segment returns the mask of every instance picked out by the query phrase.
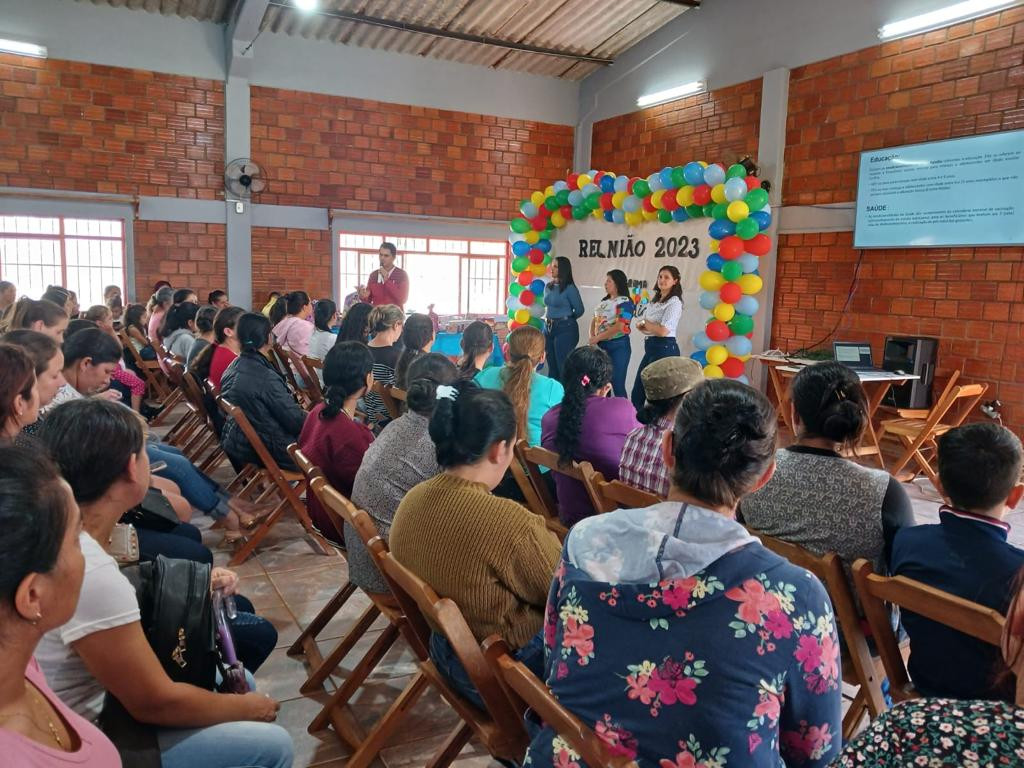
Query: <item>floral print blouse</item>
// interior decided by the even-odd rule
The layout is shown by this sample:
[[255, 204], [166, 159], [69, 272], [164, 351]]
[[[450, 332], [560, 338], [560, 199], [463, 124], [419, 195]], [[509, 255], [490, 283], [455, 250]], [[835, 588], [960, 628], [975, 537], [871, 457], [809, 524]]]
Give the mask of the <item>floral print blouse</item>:
[[[613, 753], [628, 756], [643, 767], [676, 768], [826, 766], [841, 747], [840, 653], [831, 603], [818, 579], [764, 548], [737, 523], [716, 512], [668, 501], [644, 510], [621, 510], [582, 521], [569, 533], [549, 597], [545, 621], [546, 682], [559, 701], [591, 727]], [[543, 725], [529, 747], [526, 762], [539, 767], [584, 768], [579, 756], [552, 730]], [[649, 569], [655, 577], [638, 580]]]

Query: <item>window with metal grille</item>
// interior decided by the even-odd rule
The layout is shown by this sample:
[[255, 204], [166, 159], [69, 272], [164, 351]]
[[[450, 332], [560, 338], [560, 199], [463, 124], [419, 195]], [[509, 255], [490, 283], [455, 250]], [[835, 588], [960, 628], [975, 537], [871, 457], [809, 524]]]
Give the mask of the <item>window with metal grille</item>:
[[339, 266], [340, 294], [343, 299], [365, 284], [371, 272], [379, 267], [378, 255], [380, 244], [385, 241], [394, 243], [398, 250], [397, 265], [408, 273], [410, 284], [409, 299], [405, 307], [409, 311], [426, 313], [430, 304], [439, 315], [471, 315], [490, 316], [503, 315], [508, 275], [508, 244], [502, 240], [489, 240], [422, 237], [406, 237], [381, 233], [342, 233], [339, 238]]
[[117, 285], [125, 295], [125, 242], [123, 221], [119, 219], [88, 219], [65, 217], [43, 217], [0, 214], [0, 278], [14, 283], [20, 295], [38, 299], [49, 285], [60, 285], [74, 291], [83, 310], [91, 305], [103, 303], [103, 291], [107, 285]]

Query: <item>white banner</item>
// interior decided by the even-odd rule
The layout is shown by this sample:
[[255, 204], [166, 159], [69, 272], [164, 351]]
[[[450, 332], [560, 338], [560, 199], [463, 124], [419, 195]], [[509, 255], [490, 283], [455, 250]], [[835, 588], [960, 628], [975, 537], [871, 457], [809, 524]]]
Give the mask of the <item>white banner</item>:
[[[604, 283], [609, 270], [620, 269], [626, 274], [632, 293], [640, 292], [641, 300], [637, 305], [637, 319], [643, 316], [646, 308], [642, 298], [653, 299], [658, 271], [665, 266], [675, 266], [680, 272], [683, 295], [683, 314], [676, 333], [681, 354], [686, 356], [693, 352], [692, 335], [704, 327], [709, 312], [699, 306], [699, 277], [706, 269], [709, 241], [707, 219], [668, 223], [647, 222], [637, 229], [589, 217], [568, 222], [555, 236], [552, 247], [555, 255], [568, 257], [572, 263], [574, 279], [580, 291], [585, 311], [579, 322], [581, 344], [587, 344], [594, 308], [605, 295]], [[632, 351], [627, 376], [627, 389], [631, 389], [643, 352], [645, 335], [634, 329], [630, 333]]]

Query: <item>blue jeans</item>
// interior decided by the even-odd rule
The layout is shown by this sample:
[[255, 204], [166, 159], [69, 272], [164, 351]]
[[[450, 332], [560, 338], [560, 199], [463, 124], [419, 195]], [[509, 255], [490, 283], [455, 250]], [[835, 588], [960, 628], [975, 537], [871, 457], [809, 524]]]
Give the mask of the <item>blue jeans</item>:
[[159, 554], [174, 559], [190, 560], [213, 565], [213, 557], [211, 551], [202, 544], [200, 531], [190, 524], [182, 523], [172, 530], [164, 532], [136, 526], [141, 561], [154, 561]]
[[234, 619], [228, 619], [237, 657], [247, 671], [256, 672], [272, 651], [277, 643], [278, 632], [269, 621], [257, 615], [251, 601], [241, 595], [235, 595], [237, 614]]
[[676, 356], [680, 354], [677, 342], [674, 337], [652, 337], [645, 339], [645, 352], [638, 369], [631, 395], [631, 401], [638, 412], [643, 408], [646, 401], [646, 396], [641, 374], [648, 365], [666, 357]]
[[162, 768], [285, 768], [291, 768], [293, 760], [293, 747], [291, 737], [285, 729], [276, 724], [246, 721], [239, 721], [192, 729], [159, 728], [157, 736]]
[[[431, 659], [441, 674], [455, 690], [480, 709], [487, 711], [483, 701], [446, 637], [433, 631], [430, 638], [429, 649]], [[525, 645], [513, 653], [514, 657], [521, 662], [539, 678], [544, 679], [544, 651], [543, 634], [541, 630]]]
[[598, 346], [610, 356], [613, 367], [612, 380], [614, 397], [627, 397], [626, 384], [626, 377], [631, 351], [630, 340], [628, 336], [622, 336], [618, 338], [599, 342]]
[[178, 484], [182, 494], [191, 505], [216, 519], [224, 517], [228, 514], [227, 497], [215, 482], [200, 472], [176, 447], [148, 442], [146, 448], [150, 462], [166, 461], [167, 467], [154, 473]]
[[547, 326], [546, 345], [546, 360], [549, 377], [561, 381], [562, 371], [565, 359], [579, 343], [579, 327], [577, 321], [572, 318], [550, 320]]

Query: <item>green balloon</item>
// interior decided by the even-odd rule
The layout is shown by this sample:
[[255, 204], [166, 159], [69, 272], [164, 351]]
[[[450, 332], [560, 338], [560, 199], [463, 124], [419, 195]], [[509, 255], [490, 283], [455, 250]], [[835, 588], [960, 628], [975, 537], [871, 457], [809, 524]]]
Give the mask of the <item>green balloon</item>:
[[686, 182], [682, 166], [680, 166], [673, 168], [671, 175], [673, 187], [680, 188], [684, 186]]
[[533, 317], [532, 316], [528, 322], [529, 325], [534, 327], [543, 331], [544, 325], [540, 318]]
[[732, 165], [726, 170], [726, 179], [737, 178], [745, 178], [747, 174], [746, 168], [742, 165], [737, 163]]
[[513, 282], [510, 286], [509, 290], [511, 295], [517, 297], [521, 294], [525, 287], [517, 282]]
[[728, 203], [718, 203], [718, 204], [714, 204], [712, 212], [712, 217], [718, 220], [727, 218]]
[[595, 210], [601, 207], [601, 193], [593, 193], [585, 198], [585, 202], [587, 206], [590, 210]]
[[554, 258], [550, 252], [544, 255], [542, 265], [546, 266], [550, 265]]
[[580, 204], [574, 207], [572, 212], [573, 218], [577, 220], [581, 220], [588, 216], [590, 212], [585, 205]]
[[702, 215], [705, 217], [713, 217], [714, 213], [715, 204], [709, 203], [702, 207]]
[[555, 194], [555, 199], [559, 207], [563, 206], [568, 204], [569, 194], [569, 190], [560, 190]]
[[728, 324], [734, 335], [745, 335], [753, 330], [754, 325], [752, 316], [737, 313]]
[[544, 202], [544, 207], [549, 211], [553, 212], [559, 209], [560, 206], [555, 196], [548, 196]]
[[550, 225], [549, 227], [542, 231], [539, 235], [539, 239], [544, 239], [551, 240], [553, 236], [554, 230]]
[[633, 188], [633, 195], [641, 199], [650, 195], [651, 191], [650, 187], [646, 180], [641, 179], [636, 181]]
[[510, 320], [514, 320], [515, 316], [516, 310], [508, 310], [507, 314], [509, 319]]
[[757, 211], [763, 208], [768, 202], [768, 193], [764, 190], [760, 188], [756, 188], [748, 192], [744, 200], [751, 211]]
[[746, 218], [737, 223], [735, 231], [737, 236], [744, 240], [750, 240], [759, 233], [759, 227], [757, 221], [751, 218]]
[[671, 212], [667, 210], [661, 209], [658, 212], [658, 218], [660, 222], [665, 223], [670, 223], [673, 219]]
[[686, 207], [686, 211], [691, 219], [701, 218], [705, 215], [703, 207], [696, 204], [694, 204]]
[[732, 261], [725, 261], [721, 268], [721, 274], [727, 281], [734, 282], [738, 280], [743, 273], [741, 264], [734, 260]]
[[511, 231], [522, 234], [530, 230], [532, 225], [524, 218], [516, 218], [511, 221], [510, 225]]
[[520, 256], [513, 259], [511, 266], [513, 272], [519, 273], [525, 270], [530, 266], [529, 258]]

